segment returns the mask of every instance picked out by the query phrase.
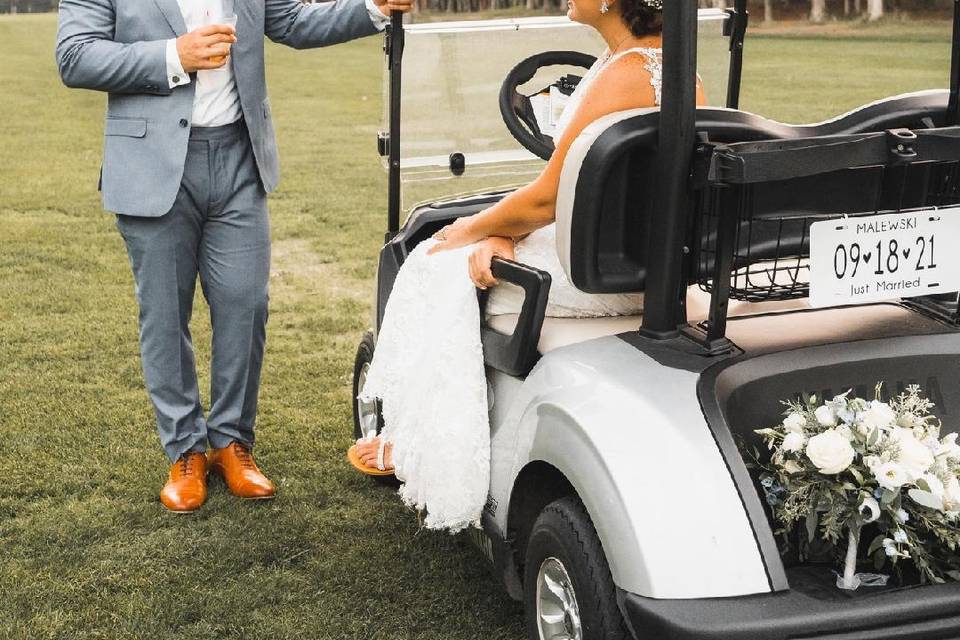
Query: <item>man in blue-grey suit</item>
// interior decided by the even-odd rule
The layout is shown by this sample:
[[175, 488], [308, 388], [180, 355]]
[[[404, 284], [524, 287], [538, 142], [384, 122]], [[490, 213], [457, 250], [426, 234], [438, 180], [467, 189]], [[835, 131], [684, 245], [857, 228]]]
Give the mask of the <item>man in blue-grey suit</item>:
[[[265, 81], [264, 37], [295, 48], [321, 47], [372, 34], [385, 26], [390, 11], [408, 11], [412, 0], [342, 0], [308, 5], [297, 0], [61, 0], [56, 55], [62, 80], [67, 86], [109, 93], [101, 181], [104, 209], [115, 214], [133, 271], [139, 308], [141, 357], [147, 388], [155, 409], [161, 443], [172, 463], [160, 500], [171, 512], [190, 513], [205, 503], [207, 470], [221, 474], [231, 492], [244, 499], [273, 498], [275, 486], [257, 469], [252, 452], [267, 314], [270, 249], [266, 196], [279, 183], [278, 157]], [[202, 411], [189, 325], [197, 276], [210, 308], [213, 333], [209, 413]]]

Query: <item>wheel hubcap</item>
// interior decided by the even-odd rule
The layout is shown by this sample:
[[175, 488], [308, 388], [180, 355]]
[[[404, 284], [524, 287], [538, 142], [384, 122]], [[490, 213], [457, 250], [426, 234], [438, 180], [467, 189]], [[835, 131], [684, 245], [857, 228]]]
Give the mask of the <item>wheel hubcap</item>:
[[551, 557], [543, 561], [540, 568], [537, 581], [537, 621], [540, 640], [582, 640], [581, 624], [578, 605], [572, 582], [563, 564], [557, 558]]
[[[363, 437], [369, 437], [377, 435], [378, 423], [377, 402], [374, 400], [363, 401], [359, 397], [356, 400], [356, 407], [359, 424]], [[358, 396], [364, 389], [370, 365], [366, 363], [362, 365], [358, 375]]]

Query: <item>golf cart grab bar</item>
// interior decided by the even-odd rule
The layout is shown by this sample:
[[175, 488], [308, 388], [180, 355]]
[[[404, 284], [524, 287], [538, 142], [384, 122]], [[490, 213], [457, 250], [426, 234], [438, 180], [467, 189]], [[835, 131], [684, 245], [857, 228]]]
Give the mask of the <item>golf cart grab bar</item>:
[[508, 335], [495, 331], [483, 321], [490, 290], [481, 291], [479, 295], [482, 339], [484, 358], [487, 365], [513, 376], [525, 376], [539, 360], [538, 344], [544, 319], [551, 282], [550, 274], [523, 264], [494, 257], [491, 267], [494, 277], [503, 282], [515, 284], [524, 290], [524, 300], [513, 333]]
[[750, 184], [812, 176], [843, 170], [876, 166], [888, 166], [916, 162], [939, 162], [960, 160], [960, 126], [940, 129], [915, 131], [900, 129], [874, 133], [828, 136], [791, 140], [775, 140], [717, 145], [709, 169], [709, 181], [716, 184]]

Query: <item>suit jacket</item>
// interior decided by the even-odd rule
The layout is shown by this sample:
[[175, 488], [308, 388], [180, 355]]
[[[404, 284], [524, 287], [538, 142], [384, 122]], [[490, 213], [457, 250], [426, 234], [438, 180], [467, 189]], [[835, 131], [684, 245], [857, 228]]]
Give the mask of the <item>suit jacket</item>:
[[[171, 90], [166, 75], [166, 41], [187, 31], [176, 0], [61, 0], [56, 55], [61, 77], [66, 86], [104, 91], [109, 93], [101, 182], [104, 209], [133, 216], [157, 217], [166, 213], [173, 205], [184, 171], [196, 81]], [[338, 0], [328, 3], [304, 5], [298, 0], [235, 0], [237, 42], [232, 46], [231, 59], [241, 105], [262, 183], [268, 192], [276, 187], [279, 177], [277, 149], [265, 81], [264, 38], [299, 49], [329, 45], [376, 33], [364, 0]]]

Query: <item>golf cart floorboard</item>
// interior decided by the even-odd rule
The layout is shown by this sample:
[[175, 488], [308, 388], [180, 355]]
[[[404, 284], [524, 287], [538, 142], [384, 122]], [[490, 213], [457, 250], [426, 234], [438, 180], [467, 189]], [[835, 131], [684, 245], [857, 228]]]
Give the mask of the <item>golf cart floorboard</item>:
[[[621, 606], [637, 637], [665, 640], [801, 640], [813, 638], [835, 640], [941, 640], [960, 637], [960, 583], [951, 583], [873, 592], [860, 591], [827, 599], [814, 595], [821, 589], [808, 590], [801, 586], [784, 592], [728, 598], [692, 600], [658, 600], [623, 592], [619, 594]], [[797, 576], [790, 570], [791, 580]]]

